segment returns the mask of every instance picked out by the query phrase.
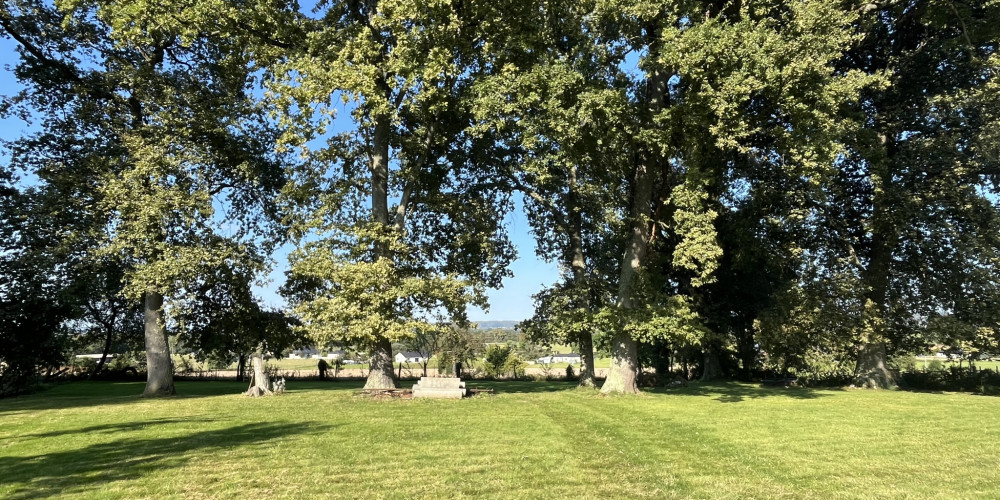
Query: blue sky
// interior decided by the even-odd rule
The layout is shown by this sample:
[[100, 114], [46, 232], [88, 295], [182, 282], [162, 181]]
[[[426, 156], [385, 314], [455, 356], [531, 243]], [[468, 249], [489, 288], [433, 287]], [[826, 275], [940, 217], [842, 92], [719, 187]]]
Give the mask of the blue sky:
[[[534, 240], [530, 233], [530, 228], [518, 202], [517, 210], [506, 218], [508, 233], [517, 249], [518, 259], [510, 265], [514, 276], [504, 280], [503, 289], [489, 289], [490, 312], [475, 308], [470, 309], [469, 316], [472, 321], [503, 320], [522, 320], [532, 316], [533, 308], [531, 296], [558, 279], [558, 269], [556, 264], [542, 261], [534, 254]], [[18, 92], [19, 86], [11, 70], [17, 64], [16, 41], [0, 37], [0, 82], [0, 95], [10, 95]], [[283, 248], [275, 255], [276, 267], [269, 277], [270, 284], [256, 291], [266, 304], [279, 306], [284, 303], [275, 291], [284, 281], [284, 272], [287, 267], [287, 254], [290, 248]], [[0, 138], [11, 140], [31, 130], [24, 122], [13, 118], [0, 119]], [[0, 151], [0, 161], [7, 162], [8, 156]]]
[[[469, 318], [474, 321], [524, 320], [533, 314], [533, 305], [531, 296], [558, 279], [559, 272], [556, 263], [543, 262], [534, 254], [534, 240], [527, 220], [520, 211], [515, 211], [506, 217], [508, 232], [518, 251], [518, 257], [509, 267], [515, 276], [504, 280], [502, 289], [488, 289], [490, 308], [489, 312], [473, 307], [469, 309]], [[284, 281], [284, 273], [287, 268], [287, 253], [292, 249], [289, 245], [279, 250], [275, 257], [277, 264], [269, 276], [270, 284], [266, 287], [260, 288], [256, 291], [264, 302], [271, 305], [280, 306], [284, 304], [283, 300], [277, 295], [276, 290]]]

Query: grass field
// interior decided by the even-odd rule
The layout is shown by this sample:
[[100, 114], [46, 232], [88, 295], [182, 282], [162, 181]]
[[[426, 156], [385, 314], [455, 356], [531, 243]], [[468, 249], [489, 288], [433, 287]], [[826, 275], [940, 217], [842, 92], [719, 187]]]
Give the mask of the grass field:
[[1000, 481], [1000, 398], [954, 394], [763, 388], [738, 384], [699, 385], [629, 397], [606, 397], [559, 382], [470, 383], [495, 388], [497, 394], [461, 400], [374, 400], [356, 396], [357, 383], [292, 382], [285, 395], [255, 399], [239, 396], [245, 384], [224, 382], [180, 382], [177, 397], [149, 400], [138, 398], [142, 383], [76, 382], [24, 397], [0, 400], [0, 498], [463, 498], [997, 498]]

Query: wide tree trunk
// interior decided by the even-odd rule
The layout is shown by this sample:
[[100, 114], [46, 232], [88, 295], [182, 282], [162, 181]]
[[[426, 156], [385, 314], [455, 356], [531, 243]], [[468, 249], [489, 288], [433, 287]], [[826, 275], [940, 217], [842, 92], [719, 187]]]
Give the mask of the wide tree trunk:
[[262, 349], [258, 348], [251, 356], [251, 363], [253, 372], [250, 386], [245, 395], [256, 397], [273, 394], [272, 387], [272, 383], [269, 376], [266, 372]]
[[869, 343], [861, 346], [859, 351], [855, 376], [855, 386], [873, 389], [887, 389], [896, 387], [896, 378], [887, 365], [885, 344], [880, 343]]
[[[631, 183], [630, 228], [630, 239], [621, 265], [618, 298], [618, 306], [624, 310], [632, 309], [638, 306], [636, 295], [639, 289], [638, 276], [646, 264], [651, 232], [650, 216], [652, 212], [653, 188], [660, 154], [649, 147], [636, 157], [635, 170]], [[614, 333], [611, 343], [611, 363], [607, 378], [601, 389], [601, 393], [638, 393], [638, 345], [628, 332], [620, 330]], [[652, 118], [666, 106], [668, 74], [663, 68], [654, 68], [648, 78], [646, 99], [648, 115], [644, 119], [652, 127]], [[651, 27], [650, 35], [654, 41], [649, 48], [652, 55], [659, 52], [659, 31], [658, 27]]]
[[173, 375], [173, 369], [163, 311], [163, 297], [160, 293], [151, 292], [146, 294], [144, 302], [144, 325], [147, 368], [147, 382], [142, 397], [155, 397], [175, 394]]
[[704, 355], [704, 363], [701, 381], [708, 381], [720, 379], [724, 376], [717, 352], [714, 346], [709, 346], [705, 348]]
[[601, 393], [624, 393], [633, 394], [638, 393], [638, 368], [637, 343], [629, 335], [618, 332], [614, 337], [611, 350], [611, 365], [606, 379], [601, 388]]
[[393, 371], [393, 361], [391, 353], [391, 342], [387, 339], [383, 338], [377, 342], [376, 346], [372, 349], [369, 359], [370, 366], [369, 371], [364, 389], [389, 389], [398, 388]]

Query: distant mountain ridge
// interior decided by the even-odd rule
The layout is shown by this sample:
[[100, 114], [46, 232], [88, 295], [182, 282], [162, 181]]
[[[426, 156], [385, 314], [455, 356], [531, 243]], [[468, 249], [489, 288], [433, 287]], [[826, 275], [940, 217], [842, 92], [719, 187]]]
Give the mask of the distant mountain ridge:
[[515, 325], [520, 322], [518, 321], [503, 320], [505, 321], [472, 321], [478, 324], [478, 330], [497, 329], [507, 329], [511, 330], [515, 329]]

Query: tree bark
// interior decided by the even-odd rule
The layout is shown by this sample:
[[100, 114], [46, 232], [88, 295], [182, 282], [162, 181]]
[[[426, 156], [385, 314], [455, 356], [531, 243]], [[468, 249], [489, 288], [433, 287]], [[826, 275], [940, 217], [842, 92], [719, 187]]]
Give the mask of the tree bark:
[[[380, 115], [375, 118], [372, 143], [372, 152], [370, 165], [372, 182], [372, 214], [373, 220], [389, 230], [388, 191], [389, 163], [391, 123], [389, 116]], [[389, 339], [380, 334], [376, 333], [369, 360], [369, 371], [364, 389], [386, 389], [398, 387], [393, 368], [393, 361], [391, 353], [391, 343]], [[375, 252], [376, 258], [392, 259], [387, 242], [378, 241], [376, 245]]]
[[114, 333], [114, 328], [111, 326], [105, 326], [106, 330], [105, 341], [101, 357], [95, 368], [94, 373], [90, 375], [92, 379], [98, 376], [103, 370], [109, 355]]
[[872, 197], [872, 237], [868, 265], [862, 276], [867, 289], [866, 302], [864, 322], [865, 337], [859, 349], [854, 381], [857, 386], [878, 389], [888, 389], [896, 386], [895, 376], [887, 369], [887, 334], [885, 326], [888, 306], [890, 273], [893, 253], [898, 242], [897, 230], [893, 213], [894, 190], [891, 163], [896, 151], [896, 145], [890, 138], [892, 134], [881, 135], [886, 157], [880, 162], [874, 162], [872, 177], [873, 184], [881, 187]]
[[716, 380], [723, 377], [723, 373], [716, 349], [712, 345], [706, 347], [704, 353], [704, 362], [702, 375], [700, 381], [706, 381]]
[[[578, 292], [588, 293], [586, 279], [586, 264], [583, 246], [583, 210], [579, 198], [579, 189], [577, 177], [577, 167], [573, 166], [570, 170], [568, 198], [570, 206], [569, 220], [570, 242], [570, 263], [574, 284]], [[588, 327], [578, 333], [578, 339], [581, 361], [578, 385], [582, 387], [595, 387], [595, 380], [593, 339], [591, 329]], [[589, 297], [584, 294], [583, 303], [579, 305], [589, 311], [591, 307]]]
[[[629, 215], [631, 230], [630, 240], [624, 256], [620, 272], [618, 299], [619, 307], [626, 310], [635, 308], [639, 273], [646, 265], [651, 231], [650, 218], [655, 171], [654, 164], [657, 157], [655, 152], [648, 151], [638, 156], [631, 185], [632, 197]], [[611, 364], [606, 381], [601, 389], [601, 393], [638, 393], [638, 351], [636, 342], [628, 332], [621, 330], [614, 333], [611, 344]], [[668, 75], [661, 69], [655, 69], [649, 79], [647, 98], [650, 116], [654, 115], [664, 108]]]
[[588, 330], [585, 335], [581, 335], [579, 341], [581, 362], [578, 386], [592, 388], [596, 387], [594, 353], [592, 336]]
[[250, 386], [245, 395], [256, 397], [273, 394], [271, 380], [265, 369], [262, 349], [259, 347], [252, 355], [251, 361], [253, 372]]
[[398, 387], [393, 371], [393, 362], [391, 354], [391, 342], [385, 338], [378, 340], [369, 357], [369, 371], [364, 389], [392, 389]]
[[237, 382], [241, 382], [245, 380], [246, 372], [246, 354], [239, 354], [236, 378]]
[[150, 292], [145, 295], [144, 306], [144, 324], [147, 370], [147, 381], [142, 397], [155, 397], [175, 394], [172, 363], [165, 324], [163, 309], [163, 296], [155, 292]]
[[855, 384], [859, 387], [874, 389], [887, 389], [896, 387], [896, 378], [886, 364], [886, 352], [885, 345], [881, 343], [866, 343], [859, 349], [855, 378]]

